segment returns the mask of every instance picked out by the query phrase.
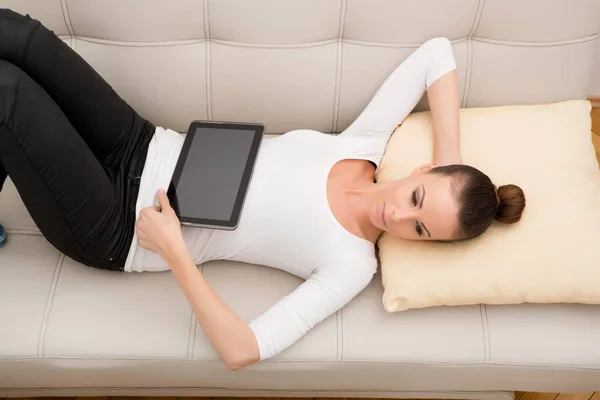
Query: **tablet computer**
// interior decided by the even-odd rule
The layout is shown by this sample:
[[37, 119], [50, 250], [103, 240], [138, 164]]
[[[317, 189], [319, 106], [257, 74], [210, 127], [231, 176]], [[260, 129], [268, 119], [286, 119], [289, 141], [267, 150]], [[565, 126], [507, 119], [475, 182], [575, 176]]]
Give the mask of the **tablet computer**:
[[260, 124], [243, 123], [195, 121], [190, 124], [167, 194], [171, 204], [182, 225], [228, 230], [233, 230], [237, 228], [264, 133], [264, 126]]

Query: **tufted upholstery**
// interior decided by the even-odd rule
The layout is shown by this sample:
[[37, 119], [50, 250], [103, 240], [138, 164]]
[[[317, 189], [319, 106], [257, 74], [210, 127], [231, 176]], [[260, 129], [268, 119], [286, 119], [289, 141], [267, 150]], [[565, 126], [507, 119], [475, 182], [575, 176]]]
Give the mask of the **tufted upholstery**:
[[[358, 297], [277, 358], [235, 373], [226, 371], [202, 333], [170, 273], [121, 275], [85, 268], [60, 254], [42, 238], [10, 183], [0, 195], [0, 220], [11, 233], [9, 245], [0, 252], [0, 395], [62, 395], [154, 394], [189, 395], [230, 395], [487, 398], [505, 395], [511, 390], [583, 392], [599, 389], [600, 378], [600, 307], [577, 305], [480, 306], [425, 309], [386, 315], [381, 304], [380, 276]], [[463, 107], [545, 103], [589, 96], [595, 45], [600, 29], [600, 1], [591, 0], [373, 0], [0, 0], [0, 7], [8, 7], [41, 20], [91, 64], [141, 115], [164, 127], [184, 131], [192, 119], [265, 122], [269, 134], [279, 134], [299, 127], [339, 133], [359, 114], [388, 74], [420, 43], [434, 36], [450, 37], [458, 66]], [[243, 319], [251, 319], [298, 285], [301, 280], [282, 272], [241, 263], [213, 262], [200, 266], [212, 286]], [[417, 109], [427, 108], [423, 99]]]
[[252, 0], [216, 1], [184, 0], [67, 0], [3, 0], [2, 4], [40, 18], [82, 55], [144, 116], [159, 125], [184, 132], [190, 119], [243, 120], [264, 122], [269, 133], [282, 133], [301, 126], [326, 132], [343, 130], [364, 107], [385, 77], [420, 43], [431, 37], [442, 35], [451, 38], [460, 74], [463, 107], [546, 102], [569, 98], [582, 98], [588, 95], [594, 47], [600, 23], [600, 3], [595, 0], [582, 0], [577, 8], [568, 1], [522, 0], [427, 0], [419, 2], [384, 0], [306, 0], [302, 1]]

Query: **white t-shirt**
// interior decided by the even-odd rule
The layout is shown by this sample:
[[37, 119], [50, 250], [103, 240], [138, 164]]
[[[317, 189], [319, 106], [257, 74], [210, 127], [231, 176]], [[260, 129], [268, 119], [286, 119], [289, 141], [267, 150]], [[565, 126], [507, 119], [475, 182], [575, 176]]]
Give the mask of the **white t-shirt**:
[[[183, 238], [196, 264], [222, 259], [246, 262], [284, 270], [306, 280], [300, 286], [250, 323], [258, 343], [261, 360], [274, 356], [295, 342], [317, 324], [344, 306], [369, 284], [377, 267], [374, 245], [346, 230], [335, 218], [329, 206], [326, 193], [327, 179], [331, 169], [340, 159], [367, 159], [379, 166], [389, 137], [393, 131], [412, 110], [430, 85], [441, 76], [456, 68], [451, 47], [448, 39], [438, 38], [426, 42], [402, 63], [387, 79], [366, 108], [352, 125], [338, 136], [310, 130], [295, 130], [280, 136], [265, 138], [262, 143], [238, 227], [235, 231], [182, 227]], [[138, 218], [140, 210], [156, 203], [155, 196], [159, 188], [168, 188], [184, 139], [174, 131], [157, 128], [148, 150], [148, 155], [141, 180], [136, 210]], [[170, 269], [161, 257], [142, 248], [134, 236], [124, 271], [161, 271]]]

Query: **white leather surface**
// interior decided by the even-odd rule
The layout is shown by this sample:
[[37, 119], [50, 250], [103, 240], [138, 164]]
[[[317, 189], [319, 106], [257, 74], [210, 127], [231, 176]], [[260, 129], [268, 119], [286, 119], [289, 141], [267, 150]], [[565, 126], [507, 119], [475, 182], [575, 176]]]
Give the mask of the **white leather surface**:
[[[47, 0], [1, 0], [0, 5], [8, 5], [46, 21], [59, 35], [72, 35], [72, 46], [118, 88], [120, 94], [138, 110], [159, 125], [184, 131], [190, 118], [200, 118], [257, 121], [265, 123], [268, 133], [281, 133], [300, 127], [318, 129], [329, 132], [342, 130], [379, 86], [385, 77], [408, 53], [429, 37], [444, 35], [452, 40], [461, 70], [462, 105], [471, 107], [488, 105], [525, 104], [571, 98], [583, 98], [591, 94], [590, 77], [594, 75], [593, 54], [600, 23], [600, 1], [582, 0], [575, 7], [570, 0], [529, 0], [522, 4], [517, 0], [454, 0], [450, 1], [434, 0], [403, 2], [388, 0], [269, 1], [263, 0], [228, 1], [198, 0], [149, 1]], [[358, 71], [363, 79], [355, 79], [352, 73]]]
[[[44, 322], [49, 311], [48, 292], [56, 278], [56, 271], [64, 258], [42, 236], [22, 235], [15, 235], [10, 238], [11, 242], [0, 254], [0, 357], [14, 357], [25, 356], [29, 357], [38, 355], [38, 346], [44, 334]], [[0, 383], [4, 380], [0, 376]]]
[[[318, 326], [295, 345], [272, 360], [235, 373], [226, 370], [203, 335], [170, 273], [121, 275], [89, 269], [63, 257], [41, 237], [10, 182], [0, 195], [0, 221], [9, 229], [10, 241], [0, 252], [0, 396], [47, 393], [74, 395], [120, 393], [149, 395], [152, 388], [167, 388], [160, 395], [226, 394], [237, 395], [341, 395], [345, 397], [400, 397], [409, 391], [428, 391], [435, 398], [469, 398], [476, 394], [456, 395], [456, 391], [524, 390], [554, 392], [585, 392], [600, 389], [600, 356], [597, 338], [600, 326], [600, 307], [573, 305], [482, 306], [426, 309], [386, 315], [382, 309], [380, 276], [348, 306]], [[386, 77], [418, 44], [434, 36], [450, 37], [459, 70], [463, 107], [548, 102], [585, 97], [600, 87], [590, 86], [595, 48], [600, 27], [600, 1], [532, 0], [286, 0], [0, 0], [0, 7], [7, 6], [42, 20], [93, 65], [143, 116], [164, 127], [184, 132], [192, 119], [263, 121], [271, 134], [301, 128], [340, 132], [357, 116]], [[277, 270], [229, 262], [214, 262], [202, 266], [205, 276], [221, 296], [247, 321], [300, 284], [300, 280]], [[423, 99], [417, 109], [427, 108]]]
[[600, 97], [600, 39], [596, 39], [595, 61], [593, 61], [592, 75], [590, 88], [588, 92], [591, 96]]
[[417, 363], [448, 363], [455, 364], [484, 362], [486, 353], [485, 344], [485, 333], [482, 328], [481, 307], [476, 306], [444, 308], [440, 307], [417, 311], [410, 311], [396, 314], [386, 313], [381, 304], [383, 292], [379, 273], [367, 288], [343, 310], [343, 359], [350, 361], [367, 361], [378, 360], [384, 362]]
[[[197, 119], [207, 119], [205, 43], [195, 42], [184, 45], [144, 46], [116, 46], [80, 39], [73, 39], [71, 46], [83, 57], [109, 82], [118, 93], [127, 93], [126, 97], [128, 102], [135, 105], [136, 111], [146, 119], [162, 121], [173, 121], [165, 127], [185, 133], [190, 121]], [[169, 78], [165, 79], [167, 73]]]
[[164, 42], [199, 39], [204, 39], [204, 7], [202, 1], [192, 0], [101, 0], [77, 0], [73, 1], [62, 1], [70, 26], [71, 34], [78, 37], [111, 40], [122, 42]]

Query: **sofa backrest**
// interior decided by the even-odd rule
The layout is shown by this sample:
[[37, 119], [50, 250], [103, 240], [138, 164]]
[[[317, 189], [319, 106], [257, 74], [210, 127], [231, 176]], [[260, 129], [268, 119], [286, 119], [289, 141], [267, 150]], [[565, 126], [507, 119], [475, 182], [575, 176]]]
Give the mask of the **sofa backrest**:
[[[268, 134], [304, 128], [328, 132], [341, 132], [360, 113], [389, 73], [421, 43], [432, 37], [445, 36], [452, 41], [459, 72], [463, 107], [542, 103], [587, 97], [596, 41], [600, 28], [600, 0], [312, 0], [0, 0], [0, 7], [8, 7], [41, 20], [91, 64], [138, 112], [158, 125], [184, 132], [191, 120], [253, 121], [265, 123]], [[416, 109], [427, 109], [425, 98]]]

